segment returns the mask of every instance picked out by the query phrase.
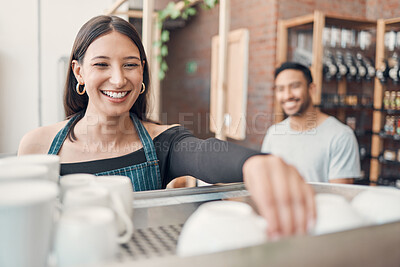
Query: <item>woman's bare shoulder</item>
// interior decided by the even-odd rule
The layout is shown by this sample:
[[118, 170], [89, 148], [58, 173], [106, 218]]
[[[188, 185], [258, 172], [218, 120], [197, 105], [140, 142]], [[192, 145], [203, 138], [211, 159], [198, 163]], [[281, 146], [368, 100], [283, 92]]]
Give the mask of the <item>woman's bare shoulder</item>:
[[152, 139], [153, 139], [162, 133], [170, 128], [177, 126], [181, 125], [180, 124], [162, 125], [157, 124], [149, 122], [143, 122], [143, 124], [150, 135]]
[[66, 125], [67, 121], [58, 122], [58, 123], [47, 126], [40, 127], [33, 130], [25, 134], [21, 140], [19, 146], [18, 151], [18, 155], [29, 154], [45, 154], [47, 153], [56, 134]]

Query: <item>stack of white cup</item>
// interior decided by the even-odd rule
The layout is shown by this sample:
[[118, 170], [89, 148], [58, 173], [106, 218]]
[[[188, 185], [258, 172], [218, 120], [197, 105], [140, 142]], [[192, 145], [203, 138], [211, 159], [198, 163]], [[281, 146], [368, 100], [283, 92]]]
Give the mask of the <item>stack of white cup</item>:
[[189, 218], [186, 222], [179, 237], [177, 248], [177, 254], [182, 257], [186, 257], [242, 248], [261, 244], [267, 241], [267, 222], [253, 211], [252, 207], [245, 203], [233, 201], [213, 201], [201, 205]]
[[58, 188], [57, 184], [59, 168], [59, 160], [58, 156], [45, 155], [28, 155], [30, 156], [12, 157], [4, 158], [0, 159], [0, 266], [15, 267], [40, 267], [47, 266], [48, 258], [51, 249], [53, 228], [54, 228], [54, 215], [58, 192]]
[[59, 267], [75, 266], [85, 264], [94, 264], [100, 262], [113, 261], [119, 244], [127, 243], [133, 234], [132, 211], [133, 191], [131, 182], [129, 178], [124, 176], [104, 176], [98, 177], [88, 174], [73, 174], [60, 177], [61, 197], [63, 208], [63, 212], [58, 224], [55, 243], [55, 250]]
[[[46, 180], [52, 181], [57, 183], [59, 178], [60, 168], [60, 161], [59, 157], [55, 155], [37, 154], [31, 154], [33, 155], [28, 155], [8, 157], [0, 159], [0, 168], [4, 168], [6, 166], [14, 166], [14, 169], [22, 168], [26, 165], [38, 165], [47, 167], [47, 172], [46, 176], [41, 177]], [[26, 179], [30, 179], [32, 176], [28, 170], [26, 174]]]
[[[58, 156], [41, 154], [0, 158], [0, 266], [15, 267], [49, 267], [55, 264], [59, 267], [93, 264], [115, 260], [118, 244], [129, 242], [133, 231], [132, 214], [133, 189], [129, 178], [122, 176], [99, 177], [89, 174], [76, 174], [59, 177], [60, 167], [60, 161]], [[56, 263], [48, 260], [52, 252], [55, 257]], [[59, 184], [61, 189], [59, 194]]]

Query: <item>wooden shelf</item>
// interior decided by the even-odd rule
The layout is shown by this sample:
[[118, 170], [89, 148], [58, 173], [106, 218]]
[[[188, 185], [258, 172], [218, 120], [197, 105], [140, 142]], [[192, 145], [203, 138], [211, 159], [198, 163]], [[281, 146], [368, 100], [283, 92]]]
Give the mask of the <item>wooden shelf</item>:
[[358, 30], [376, 29], [376, 21], [372, 20], [369, 20], [354, 18], [343, 16], [339, 16], [326, 14], [326, 25], [331, 25], [340, 27], [344, 28], [348, 28]]
[[385, 160], [383, 157], [383, 155], [380, 155], [378, 158], [379, 162], [382, 164], [393, 165], [400, 166], [400, 162], [398, 161]]
[[[383, 97], [385, 89], [388, 84], [383, 84], [375, 77], [374, 96], [374, 104], [373, 127], [373, 132], [379, 134], [374, 134], [371, 145], [371, 155], [376, 158], [371, 159], [371, 164], [370, 177], [371, 181], [378, 184], [381, 174], [381, 164], [400, 165], [400, 163], [396, 162], [391, 162], [383, 160], [383, 156], [381, 155], [383, 147], [383, 140], [386, 139], [400, 141], [400, 135], [389, 135], [382, 132], [381, 129], [386, 115], [400, 115], [400, 110], [387, 110], [383, 109]], [[385, 19], [379, 19], [377, 22], [376, 54], [375, 64], [377, 69], [381, 67], [385, 58], [385, 33], [388, 31], [395, 30], [400, 31], [400, 16], [399, 18]]]
[[[369, 112], [374, 112], [374, 104], [365, 106], [360, 104], [355, 105], [337, 104], [322, 102], [322, 98], [323, 85], [326, 86], [323, 76], [323, 58], [324, 54], [323, 37], [324, 28], [333, 26], [346, 29], [353, 29], [358, 31], [367, 30], [372, 34], [376, 33], [377, 21], [333, 15], [316, 10], [313, 14], [303, 16], [279, 21], [278, 26], [277, 56], [276, 61], [278, 66], [282, 63], [288, 60], [293, 60], [290, 58], [295, 48], [292, 43], [292, 38], [296, 38], [299, 34], [305, 34], [307, 39], [307, 52], [311, 53], [311, 64], [310, 69], [312, 73], [314, 82], [316, 86], [315, 92], [312, 97], [314, 105], [320, 108], [328, 110], [331, 109], [337, 109], [338, 111], [336, 115], [339, 120], [345, 121], [346, 117], [346, 112], [350, 111]], [[350, 94], [352, 87], [345, 78], [337, 81], [335, 94], [344, 95]], [[357, 130], [355, 133], [357, 137], [373, 138], [372, 131]], [[275, 102], [275, 114], [283, 114], [281, 107]], [[362, 167], [366, 177], [370, 174], [369, 163], [368, 166]], [[368, 155], [362, 159], [363, 163], [368, 163], [370, 156]], [[283, 119], [283, 116], [275, 116], [277, 122]], [[373, 89], [374, 84], [372, 83], [365, 88]], [[311, 52], [309, 45], [312, 41], [312, 45]], [[366, 125], [367, 127], [372, 129], [372, 125]], [[364, 138], [362, 140], [358, 138], [360, 142], [365, 142]], [[375, 95], [373, 99], [375, 102]]]
[[386, 109], [375, 109], [373, 110], [379, 111], [383, 113], [385, 113], [389, 115], [400, 115], [400, 110]]
[[345, 108], [349, 109], [358, 110], [368, 109], [373, 110], [373, 105], [355, 105], [337, 104], [318, 104], [320, 105], [315, 105], [316, 107], [324, 109], [332, 109]]
[[381, 138], [393, 140], [398, 141], [400, 141], [400, 135], [397, 134], [393, 135], [387, 134], [383, 132], [379, 132], [378, 134]]

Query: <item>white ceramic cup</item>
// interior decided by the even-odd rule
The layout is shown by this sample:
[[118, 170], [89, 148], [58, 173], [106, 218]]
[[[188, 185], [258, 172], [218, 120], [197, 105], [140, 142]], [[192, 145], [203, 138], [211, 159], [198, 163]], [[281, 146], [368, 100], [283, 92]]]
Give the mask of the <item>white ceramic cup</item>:
[[387, 223], [395, 221], [400, 221], [400, 190], [395, 188], [383, 187], [374, 187], [366, 190], [357, 194], [353, 199], [351, 203], [352, 207], [370, 223], [379, 224]]
[[[129, 218], [132, 219], [133, 211], [133, 189], [132, 184], [130, 178], [123, 176], [96, 176], [95, 180], [93, 184], [99, 186], [107, 188], [110, 192], [115, 194], [115, 195], [119, 196], [123, 204], [126, 214], [128, 214]], [[118, 219], [118, 225], [119, 233], [126, 231], [124, 222]]]
[[125, 243], [129, 242], [133, 232], [133, 224], [132, 220], [126, 212], [124, 208], [120, 197], [106, 188], [94, 185], [83, 187], [68, 190], [65, 195], [63, 202], [64, 206], [64, 210], [78, 207], [99, 206], [110, 208], [114, 211], [117, 219], [116, 222], [122, 222], [124, 231], [118, 238], [118, 243]]
[[3, 182], [0, 185], [0, 266], [15, 267], [41, 267], [46, 266], [49, 252], [51, 248], [51, 243], [53, 227], [53, 217], [55, 209], [56, 197], [58, 193], [57, 185], [53, 182], [45, 180], [19, 180], [21, 181]]
[[87, 186], [93, 183], [95, 179], [96, 176], [91, 174], [79, 173], [75, 173], [77, 174], [73, 174], [65, 175], [60, 178], [60, 182], [61, 200], [62, 200], [62, 202], [66, 192], [71, 189], [76, 188]]
[[26, 164], [45, 165], [48, 169], [48, 177], [47, 179], [54, 182], [58, 182], [60, 173], [60, 160], [59, 156], [55, 155], [41, 154], [31, 154], [29, 155], [25, 155], [9, 157], [4, 158], [0, 159], [0, 165], [9, 163]]
[[192, 256], [234, 249], [261, 244], [267, 241], [267, 234], [266, 232], [267, 224], [265, 220], [254, 212], [251, 206], [245, 203], [233, 201], [216, 201], [203, 204], [192, 214], [186, 222], [179, 237], [177, 248], [177, 254], [182, 257]]
[[90, 207], [83, 207], [68, 209], [64, 211], [58, 224], [55, 241], [55, 252], [57, 259], [58, 267], [79, 266], [89, 264], [101, 263], [114, 260], [117, 252], [118, 246], [116, 241], [117, 237], [117, 231], [114, 213], [111, 209], [98, 206], [92, 206]]
[[367, 224], [363, 218], [353, 209], [348, 201], [341, 195], [333, 194], [322, 193], [315, 196], [317, 216], [315, 227], [311, 230], [311, 234], [318, 235], [325, 234], [347, 230], [363, 226]]
[[0, 182], [9, 181], [15, 181], [32, 179], [35, 180], [46, 180], [48, 176], [48, 167], [44, 166], [28, 164], [8, 163], [10, 164], [6, 164], [0, 165]]

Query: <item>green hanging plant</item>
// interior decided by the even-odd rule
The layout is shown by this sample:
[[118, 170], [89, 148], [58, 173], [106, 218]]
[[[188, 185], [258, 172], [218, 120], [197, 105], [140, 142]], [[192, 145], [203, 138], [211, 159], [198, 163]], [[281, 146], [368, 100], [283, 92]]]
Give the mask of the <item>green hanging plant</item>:
[[[160, 53], [157, 57], [157, 59], [160, 64], [160, 68], [158, 78], [162, 81], [165, 77], [166, 71], [168, 70], [168, 66], [164, 58], [168, 55], [168, 48], [166, 44], [170, 39], [170, 33], [168, 30], [162, 29], [164, 21], [169, 18], [173, 19], [181, 18], [187, 20], [190, 16], [194, 16], [197, 12], [196, 9], [191, 6], [193, 4], [188, 0], [184, 0], [184, 6], [182, 9], [178, 9], [175, 2], [169, 2], [165, 9], [158, 11], [158, 16], [159, 20], [157, 26], [161, 30], [161, 36], [159, 41], [155, 41], [153, 45], [160, 48]], [[206, 9], [210, 9], [215, 7], [219, 0], [203, 0], [202, 8]]]

